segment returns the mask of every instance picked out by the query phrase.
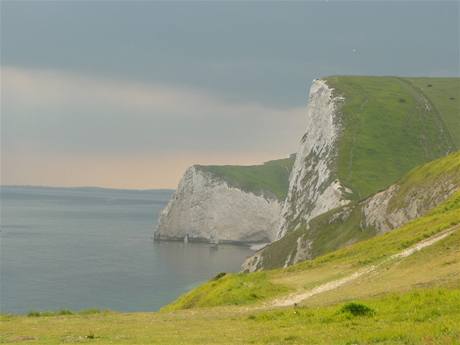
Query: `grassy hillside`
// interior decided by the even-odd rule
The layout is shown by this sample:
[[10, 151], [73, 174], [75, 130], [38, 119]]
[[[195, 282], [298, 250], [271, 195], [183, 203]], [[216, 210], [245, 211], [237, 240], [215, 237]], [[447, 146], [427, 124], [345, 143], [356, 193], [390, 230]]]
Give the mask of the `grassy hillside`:
[[[284, 266], [288, 257], [294, 258], [298, 238], [302, 237], [303, 241], [307, 240], [311, 242], [312, 257], [316, 257], [349, 244], [375, 236], [377, 232], [374, 228], [365, 226], [363, 211], [363, 202], [355, 202], [349, 205], [332, 210], [317, 217], [311, 221], [309, 227], [302, 227], [289, 233], [263, 250], [263, 261], [265, 270]], [[449, 188], [453, 186], [460, 188], [460, 151], [413, 169], [397, 182], [399, 189], [389, 202], [389, 209], [394, 210], [406, 206], [408, 198], [416, 197], [419, 205], [430, 205], [445, 192], [444, 187]]]
[[[262, 273], [246, 274], [242, 273], [228, 275], [225, 280], [208, 282], [196, 289], [183, 296], [165, 309], [173, 310], [220, 305], [237, 305], [261, 302], [267, 299], [265, 296], [273, 297], [287, 291], [308, 289], [325, 282], [342, 277], [370, 264], [377, 264], [402, 250], [439, 232], [452, 227], [460, 228], [460, 190], [429, 214], [414, 221], [400, 228], [316, 258], [316, 259], [302, 262], [284, 269], [267, 270], [264, 275], [259, 275], [258, 285], [266, 287], [264, 294], [257, 295], [258, 287], [250, 282], [254, 276]], [[458, 231], [453, 237], [453, 250], [456, 262], [460, 262], [460, 235]], [[246, 288], [236, 298], [233, 286], [227, 290], [224, 286], [229, 286], [228, 281], [233, 279]], [[211, 300], [200, 292], [212, 287], [219, 290], [219, 304], [215, 298]], [[449, 278], [443, 277], [445, 283], [451, 280], [456, 284], [460, 282], [460, 267], [454, 265], [452, 272], [459, 272]], [[441, 280], [442, 270], [431, 272], [426, 272], [427, 279], [434, 281]], [[442, 260], [444, 254], [441, 250], [432, 254]], [[413, 266], [414, 271], [422, 271], [421, 267]], [[410, 283], [417, 286], [417, 280]], [[252, 293], [260, 297], [255, 299]], [[259, 281], [265, 279], [266, 283]], [[371, 289], [367, 293], [372, 294]], [[271, 289], [271, 293], [266, 290]]]
[[[346, 98], [341, 107], [343, 131], [339, 140], [339, 154], [337, 172], [340, 179], [345, 185], [353, 190], [352, 198], [356, 200], [362, 199], [391, 184], [414, 167], [437, 158], [455, 150], [460, 144], [459, 124], [460, 118], [458, 91], [460, 87], [460, 78], [441, 79], [437, 78], [409, 79], [393, 77], [359, 77], [342, 76], [325, 78], [329, 85], [335, 89], [335, 93]], [[421, 89], [422, 85], [433, 85], [429, 87]]]
[[226, 165], [220, 166], [206, 166], [196, 165], [197, 168], [210, 173], [226, 181], [229, 185], [240, 188], [245, 191], [252, 192], [259, 195], [262, 194], [271, 193], [279, 199], [284, 200], [287, 194], [289, 183], [289, 176], [296, 156], [292, 154], [289, 158], [269, 161], [261, 165], [245, 166]]
[[412, 86], [422, 93], [430, 100], [431, 104], [442, 119], [455, 145], [457, 150], [460, 150], [460, 78], [404, 78], [412, 84]]
[[[8, 344], [59, 344], [63, 343], [126, 344], [373, 344], [455, 344], [460, 342], [460, 191], [428, 215], [394, 231], [297, 265], [264, 273], [228, 275], [207, 283], [186, 295], [160, 313], [121, 313], [109, 312], [74, 314], [68, 311], [54, 314], [23, 316], [2, 315], [0, 327], [0, 342]], [[377, 267], [373, 271], [338, 287], [315, 295], [296, 306], [277, 308], [272, 303], [273, 296], [304, 292], [328, 282], [347, 276], [366, 267]], [[424, 241], [445, 232], [447, 228], [450, 234], [434, 244], [406, 257], [392, 256]], [[260, 298], [253, 297], [257, 294], [264, 290]], [[202, 293], [209, 288], [210, 295]]]

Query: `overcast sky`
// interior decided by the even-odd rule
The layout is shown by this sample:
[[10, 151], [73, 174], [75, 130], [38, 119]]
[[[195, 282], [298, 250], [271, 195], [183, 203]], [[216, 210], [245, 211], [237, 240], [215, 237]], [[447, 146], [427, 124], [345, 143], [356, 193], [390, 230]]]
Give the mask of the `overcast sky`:
[[73, 186], [100, 186], [124, 188], [174, 188], [186, 167], [192, 164], [251, 164], [285, 156], [296, 151], [298, 142], [305, 129], [305, 109], [309, 85], [314, 78], [337, 74], [428, 76], [459, 76], [459, 1], [357, 2], [179, 2], [41, 1], [25, 2], [1, 1], [1, 120], [2, 184]]

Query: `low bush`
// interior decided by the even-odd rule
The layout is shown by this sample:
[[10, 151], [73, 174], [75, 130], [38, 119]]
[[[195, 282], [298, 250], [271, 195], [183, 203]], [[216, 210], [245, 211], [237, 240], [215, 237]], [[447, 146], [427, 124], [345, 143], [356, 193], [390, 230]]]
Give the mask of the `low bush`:
[[344, 313], [349, 313], [353, 315], [354, 316], [370, 316], [375, 314], [375, 311], [369, 307], [363, 304], [354, 302], [351, 302], [346, 304], [341, 308], [341, 312]]

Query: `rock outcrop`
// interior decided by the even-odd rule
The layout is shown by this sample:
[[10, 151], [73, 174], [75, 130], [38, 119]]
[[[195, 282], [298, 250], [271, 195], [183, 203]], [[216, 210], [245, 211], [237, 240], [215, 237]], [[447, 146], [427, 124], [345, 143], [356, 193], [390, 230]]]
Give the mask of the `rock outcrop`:
[[[460, 169], [457, 173], [457, 178], [448, 174], [437, 179], [436, 182], [426, 186], [414, 186], [407, 191], [401, 191], [401, 185], [397, 184], [391, 186], [387, 189], [374, 195], [363, 203], [363, 226], [376, 229], [377, 233], [383, 233], [400, 226], [408, 222], [421, 216], [444, 201], [460, 188]], [[457, 155], [459, 160], [460, 160], [460, 155]]]
[[185, 173], [174, 195], [166, 208], [162, 211], [154, 237], [160, 240], [183, 240], [226, 243], [251, 243], [270, 242], [274, 240], [279, 222], [279, 216], [281, 209], [281, 203], [275, 196], [251, 193], [230, 185], [223, 179], [197, 166], [191, 166]]

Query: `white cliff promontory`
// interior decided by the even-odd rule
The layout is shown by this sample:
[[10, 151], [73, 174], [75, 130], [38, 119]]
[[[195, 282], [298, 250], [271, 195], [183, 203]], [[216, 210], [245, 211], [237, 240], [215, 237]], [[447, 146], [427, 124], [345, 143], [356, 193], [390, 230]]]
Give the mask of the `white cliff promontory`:
[[341, 184], [334, 172], [335, 160], [337, 156], [337, 147], [336, 143], [340, 130], [340, 120], [337, 108], [343, 98], [334, 95], [332, 90], [324, 80], [314, 80], [309, 92], [309, 100], [306, 112], [306, 130], [299, 147], [291, 174], [288, 194], [283, 206], [280, 225], [277, 237], [282, 238], [286, 232], [307, 223], [316, 216], [337, 207], [344, 205], [349, 202], [343, 194], [347, 191]]
[[258, 195], [230, 185], [224, 180], [197, 166], [191, 166], [185, 173], [174, 195], [166, 208], [162, 211], [155, 234], [155, 239], [168, 240], [182, 240], [186, 238], [192, 241], [247, 243], [270, 242], [275, 238], [279, 222], [279, 216], [281, 209], [280, 201], [275, 197]]

